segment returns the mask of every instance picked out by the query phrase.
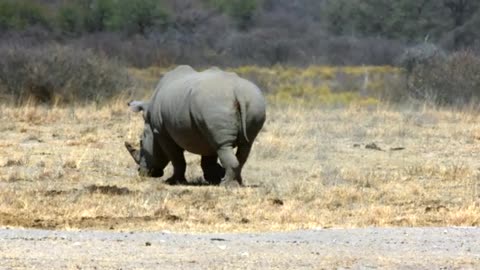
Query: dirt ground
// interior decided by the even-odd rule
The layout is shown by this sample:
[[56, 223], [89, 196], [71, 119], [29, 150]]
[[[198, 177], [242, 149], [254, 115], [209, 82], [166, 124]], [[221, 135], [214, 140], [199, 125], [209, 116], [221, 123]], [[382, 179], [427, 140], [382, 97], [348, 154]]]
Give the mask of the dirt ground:
[[354, 229], [324, 229], [274, 233], [182, 234], [167, 232], [55, 231], [27, 229], [0, 229], [0, 269], [201, 269], [378, 269], [478, 269], [480, 265], [480, 228], [464, 227], [437, 227], [435, 228], [376, 228]]

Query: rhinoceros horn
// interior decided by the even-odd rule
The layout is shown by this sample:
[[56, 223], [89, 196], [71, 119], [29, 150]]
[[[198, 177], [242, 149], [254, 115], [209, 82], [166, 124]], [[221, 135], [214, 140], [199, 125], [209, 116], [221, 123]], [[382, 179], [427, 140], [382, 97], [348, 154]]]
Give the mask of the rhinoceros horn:
[[125, 141], [125, 146], [129, 152], [136, 163], [139, 164], [140, 162], [140, 151], [134, 148], [130, 143], [126, 142]]

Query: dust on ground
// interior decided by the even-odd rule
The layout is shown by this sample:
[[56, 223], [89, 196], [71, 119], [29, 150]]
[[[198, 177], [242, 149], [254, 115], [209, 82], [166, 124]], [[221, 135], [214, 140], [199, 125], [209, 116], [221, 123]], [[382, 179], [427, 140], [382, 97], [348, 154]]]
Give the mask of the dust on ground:
[[182, 234], [165, 231], [159, 232], [61, 231], [55, 231], [28, 229], [0, 229], [0, 269], [95, 269], [288, 269], [319, 269], [344, 268], [363, 269], [367, 268], [424, 269], [478, 269], [480, 265], [480, 229], [471, 227], [434, 228], [376, 228], [354, 229], [326, 229], [295, 231], [289, 232], [200, 234], [196, 233]]

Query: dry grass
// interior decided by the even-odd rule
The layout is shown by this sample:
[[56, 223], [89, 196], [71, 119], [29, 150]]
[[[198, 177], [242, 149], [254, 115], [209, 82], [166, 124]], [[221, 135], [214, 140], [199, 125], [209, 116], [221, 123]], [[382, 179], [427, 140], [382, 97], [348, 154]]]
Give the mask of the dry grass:
[[[92, 228], [126, 230], [222, 231], [258, 231], [324, 227], [480, 225], [480, 118], [475, 112], [422, 109], [362, 108], [326, 109], [294, 105], [282, 108], [269, 106], [267, 125], [256, 142], [252, 155], [244, 170], [244, 179], [251, 187], [234, 190], [201, 185], [183, 186], [167, 186], [158, 179], [137, 177], [135, 164], [123, 146], [123, 140], [136, 141], [142, 128], [141, 117], [128, 112], [124, 101], [118, 101], [104, 107], [50, 108], [26, 106], [19, 108], [2, 105], [0, 109], [0, 219], [0, 225], [51, 228]], [[199, 183], [202, 174], [197, 156], [187, 155], [188, 165], [187, 179]], [[384, 151], [365, 148], [372, 142]], [[397, 147], [406, 148], [398, 151], [389, 150]]]

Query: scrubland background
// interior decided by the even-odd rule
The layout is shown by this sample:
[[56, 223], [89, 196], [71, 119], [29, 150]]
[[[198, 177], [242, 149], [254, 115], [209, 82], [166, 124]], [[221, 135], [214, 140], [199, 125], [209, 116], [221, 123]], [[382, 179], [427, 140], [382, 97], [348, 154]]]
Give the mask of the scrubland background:
[[[480, 222], [480, 184], [478, 99], [480, 95], [480, 61], [478, 50], [479, 5], [472, 1], [404, 1], [392, 3], [385, 0], [333, 1], [296, 0], [191, 1], [115, 0], [61, 1], [0, 0], [0, 225], [48, 228], [94, 228], [124, 230], [228, 231], [273, 230], [320, 227], [411, 226], [478, 226]], [[167, 186], [161, 180], [137, 176], [135, 164], [123, 146], [124, 141], [137, 142], [142, 129], [141, 117], [128, 111], [126, 101], [148, 98], [164, 72], [178, 64], [189, 64], [200, 70], [215, 64], [253, 81], [264, 91], [268, 101], [267, 121], [244, 170], [245, 188], [231, 190], [205, 185], [197, 156], [187, 154], [189, 186]]]

